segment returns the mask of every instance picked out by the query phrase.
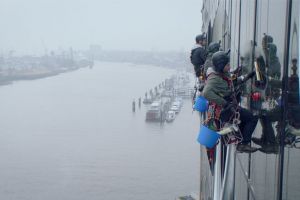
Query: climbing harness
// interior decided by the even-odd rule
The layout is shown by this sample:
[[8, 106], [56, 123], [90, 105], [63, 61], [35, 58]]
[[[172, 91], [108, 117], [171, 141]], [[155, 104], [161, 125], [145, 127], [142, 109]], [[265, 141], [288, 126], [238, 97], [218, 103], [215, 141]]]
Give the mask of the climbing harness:
[[[220, 106], [215, 103], [210, 102], [208, 110], [207, 113], [207, 118], [204, 122], [205, 125], [209, 128], [218, 132], [222, 137], [221, 137], [225, 145], [232, 144], [237, 144], [241, 142], [243, 138], [241, 132], [239, 128], [239, 124], [241, 123], [240, 118], [239, 107], [235, 108], [234, 112], [229, 118], [226, 122], [222, 122], [221, 118], [222, 106]], [[221, 77], [228, 83], [228, 85], [232, 91], [235, 91], [235, 89], [231, 79], [229, 79], [224, 76]], [[236, 98], [235, 92], [232, 96], [233, 100], [237, 105]]]
[[239, 128], [239, 124], [241, 123], [240, 119], [240, 115], [238, 107], [235, 112], [232, 120], [229, 121], [233, 121], [231, 123], [227, 122], [223, 124], [220, 132], [227, 130], [227, 133], [224, 135], [223, 135], [222, 139], [225, 145], [233, 144], [237, 144], [241, 142], [243, 139], [242, 134]]

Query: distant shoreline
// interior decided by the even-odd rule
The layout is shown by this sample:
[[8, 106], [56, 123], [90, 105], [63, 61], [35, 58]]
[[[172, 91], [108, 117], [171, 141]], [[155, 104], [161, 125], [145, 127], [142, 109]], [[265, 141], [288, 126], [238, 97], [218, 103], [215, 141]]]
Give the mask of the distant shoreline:
[[81, 67], [77, 67], [75, 68], [71, 68], [62, 70], [58, 70], [38, 72], [29, 72], [16, 74], [4, 76], [0, 76], [0, 86], [8, 85], [12, 84], [16, 81], [27, 80], [33, 80], [40, 79], [53, 76], [60, 75], [58, 74], [74, 71], [80, 68]]

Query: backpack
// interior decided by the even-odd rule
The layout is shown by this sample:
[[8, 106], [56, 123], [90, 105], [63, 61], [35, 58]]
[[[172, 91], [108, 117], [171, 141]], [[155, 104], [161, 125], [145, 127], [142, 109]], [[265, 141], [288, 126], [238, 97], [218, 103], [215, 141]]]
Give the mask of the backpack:
[[200, 66], [204, 64], [206, 59], [206, 51], [203, 47], [200, 47], [193, 49], [191, 52], [190, 58], [191, 62], [194, 66]]

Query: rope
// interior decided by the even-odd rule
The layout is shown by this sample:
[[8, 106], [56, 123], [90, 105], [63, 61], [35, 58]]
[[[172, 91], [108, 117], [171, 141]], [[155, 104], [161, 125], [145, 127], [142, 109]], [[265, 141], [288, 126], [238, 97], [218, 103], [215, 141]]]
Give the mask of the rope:
[[286, 190], [285, 188], [286, 193], [285, 191], [286, 199], [288, 199], [288, 192], [289, 186], [288, 188], [289, 184], [288, 186], [289, 172], [288, 174], [289, 169], [290, 157], [290, 150], [288, 147], [287, 158], [287, 166], [283, 168], [287, 169], [286, 170], [286, 185], [285, 183], [286, 187]]
[[[274, 182], [274, 186], [273, 184], [274, 187], [273, 192], [274, 190], [273, 196], [276, 197], [277, 191], [277, 184], [275, 180]], [[275, 175], [274, 175], [275, 177], [278, 173], [279, 175], [278, 171], [279, 173], [279, 165], [275, 165]], [[278, 160], [279, 158], [277, 153], [275, 156], [276, 163], [278, 163]]]
[[269, 33], [269, 15], [270, 5], [270, 1], [268, 0], [267, 13], [267, 33]]
[[197, 90], [198, 90], [197, 86], [198, 80], [197, 76], [195, 79], [194, 88], [194, 94], [192, 98], [192, 111], [194, 111], [194, 108], [193, 107], [195, 102]]
[[[264, 158], [265, 162], [265, 167], [266, 165], [265, 170], [266, 171], [268, 168], [269, 170], [268, 165], [268, 157], [266, 153], [265, 156], [265, 160]], [[264, 184], [262, 185], [266, 185], [267, 181], [267, 173], [265, 172], [264, 175], [265, 173]], [[266, 196], [266, 192], [264, 192], [264, 198], [262, 199], [267, 199]]]

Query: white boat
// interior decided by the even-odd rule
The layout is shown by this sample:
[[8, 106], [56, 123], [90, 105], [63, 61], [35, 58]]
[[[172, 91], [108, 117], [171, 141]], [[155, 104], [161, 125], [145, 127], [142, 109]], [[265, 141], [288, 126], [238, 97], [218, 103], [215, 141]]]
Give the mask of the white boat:
[[180, 110], [179, 106], [175, 105], [172, 105], [170, 110], [175, 112], [176, 114], [179, 113]]
[[172, 106], [177, 106], [180, 110], [182, 106], [182, 102], [178, 101], [174, 101], [172, 104]]
[[176, 119], [176, 115], [175, 111], [168, 111], [168, 112], [166, 116], [166, 120], [167, 122], [171, 122], [174, 121], [175, 117]]
[[161, 103], [156, 101], [151, 104], [149, 109], [146, 113], [146, 121], [157, 121], [161, 120], [162, 116], [161, 105]]

